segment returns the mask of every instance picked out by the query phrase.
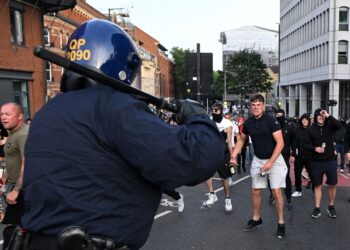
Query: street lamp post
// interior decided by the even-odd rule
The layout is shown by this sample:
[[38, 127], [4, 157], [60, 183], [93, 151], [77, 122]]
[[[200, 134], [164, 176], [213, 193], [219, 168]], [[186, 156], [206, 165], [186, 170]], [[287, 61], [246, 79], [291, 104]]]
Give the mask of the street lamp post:
[[227, 88], [226, 83], [227, 85], [226, 78], [226, 71], [224, 67], [224, 101], [228, 100], [227, 99], [227, 95], [226, 97], [227, 93], [226, 90]]

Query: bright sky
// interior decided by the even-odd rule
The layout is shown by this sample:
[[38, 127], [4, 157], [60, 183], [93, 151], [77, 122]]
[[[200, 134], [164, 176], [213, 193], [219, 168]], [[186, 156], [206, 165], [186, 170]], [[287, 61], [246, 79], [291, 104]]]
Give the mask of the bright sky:
[[169, 51], [174, 47], [178, 47], [186, 49], [196, 50], [196, 44], [200, 42], [201, 48], [201, 52], [206, 52], [213, 53], [214, 62], [213, 63], [214, 70], [222, 69], [222, 46], [219, 42], [220, 32], [229, 30], [248, 25], [254, 25], [275, 30], [278, 30], [279, 16], [279, 0], [121, 0], [113, 1], [91, 0], [86, 0], [91, 6], [104, 13], [108, 13], [108, 8], [124, 8], [129, 9], [130, 21], [160, 42]]

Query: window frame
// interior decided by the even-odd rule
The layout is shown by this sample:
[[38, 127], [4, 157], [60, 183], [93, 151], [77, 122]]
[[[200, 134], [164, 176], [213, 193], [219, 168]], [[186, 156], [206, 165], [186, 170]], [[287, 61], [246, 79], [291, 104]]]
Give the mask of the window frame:
[[[23, 15], [23, 11], [19, 9], [12, 7], [10, 7], [10, 20], [11, 38], [11, 43], [17, 45], [15, 46], [19, 46], [24, 47], [25, 45], [24, 20]], [[17, 20], [16, 15], [17, 13], [17, 17], [20, 17], [20, 20]], [[21, 35], [21, 40], [18, 39], [20, 39], [19, 32]]]
[[[338, 64], [348, 64], [348, 56], [349, 42], [345, 40], [341, 40], [339, 41], [338, 42]], [[340, 50], [342, 46], [346, 46], [346, 49], [344, 50]], [[342, 43], [344, 44], [341, 44]]]
[[44, 41], [44, 46], [50, 46], [50, 41], [51, 43], [50, 36], [50, 31], [46, 26], [43, 31]]
[[[338, 20], [339, 24], [339, 31], [348, 31], [349, 29], [349, 8], [347, 7], [340, 7], [339, 10], [339, 16]], [[341, 13], [346, 13], [346, 21], [341, 21]]]

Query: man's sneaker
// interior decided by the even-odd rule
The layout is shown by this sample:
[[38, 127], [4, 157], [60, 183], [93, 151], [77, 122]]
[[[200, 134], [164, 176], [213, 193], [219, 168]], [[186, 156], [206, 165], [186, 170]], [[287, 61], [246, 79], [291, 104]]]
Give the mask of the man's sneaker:
[[261, 218], [260, 217], [258, 221], [256, 221], [252, 219], [249, 220], [247, 224], [248, 225], [244, 227], [243, 230], [243, 231], [248, 232], [253, 230], [257, 228], [258, 227], [263, 224], [263, 222]]
[[229, 183], [229, 186], [232, 186], [233, 184], [233, 182], [232, 177], [229, 177], [228, 179]]
[[269, 199], [269, 205], [273, 205], [275, 202], [274, 197], [271, 193]]
[[340, 173], [344, 173], [344, 169], [340, 169]]
[[320, 217], [321, 215], [320, 209], [319, 208], [315, 208], [311, 216], [311, 217], [316, 219]]
[[287, 200], [286, 204], [287, 210], [292, 210], [292, 201], [291, 200]]
[[285, 236], [285, 224], [278, 224], [277, 231], [277, 237], [280, 238], [284, 238]]
[[292, 197], [301, 197], [302, 195], [302, 193], [298, 191], [294, 191], [292, 195]]
[[336, 218], [337, 217], [334, 206], [328, 206], [327, 212], [329, 216], [329, 217], [334, 218]]
[[218, 201], [217, 195], [214, 193], [215, 194], [209, 193], [208, 199], [209, 200], [205, 201], [206, 206], [210, 206], [212, 205], [217, 201]]
[[225, 211], [228, 213], [232, 212], [232, 208], [231, 199], [230, 198], [226, 198], [225, 201]]
[[183, 196], [184, 195], [180, 194], [181, 198], [173, 203], [177, 206], [179, 212], [182, 212], [184, 209], [184, 201]]

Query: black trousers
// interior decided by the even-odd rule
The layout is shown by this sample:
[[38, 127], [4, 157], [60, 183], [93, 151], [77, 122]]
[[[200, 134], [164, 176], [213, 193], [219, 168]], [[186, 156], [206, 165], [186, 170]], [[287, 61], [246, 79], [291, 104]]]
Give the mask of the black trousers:
[[163, 190], [163, 193], [169, 196], [175, 200], [179, 200], [181, 198], [180, 193], [175, 190]]
[[310, 164], [311, 162], [311, 158], [307, 157], [305, 157], [297, 156], [295, 159], [294, 169], [295, 181], [295, 190], [299, 192], [303, 191], [302, 190], [302, 178], [301, 176], [303, 167], [305, 167], [308, 174], [311, 180], [311, 168]]

